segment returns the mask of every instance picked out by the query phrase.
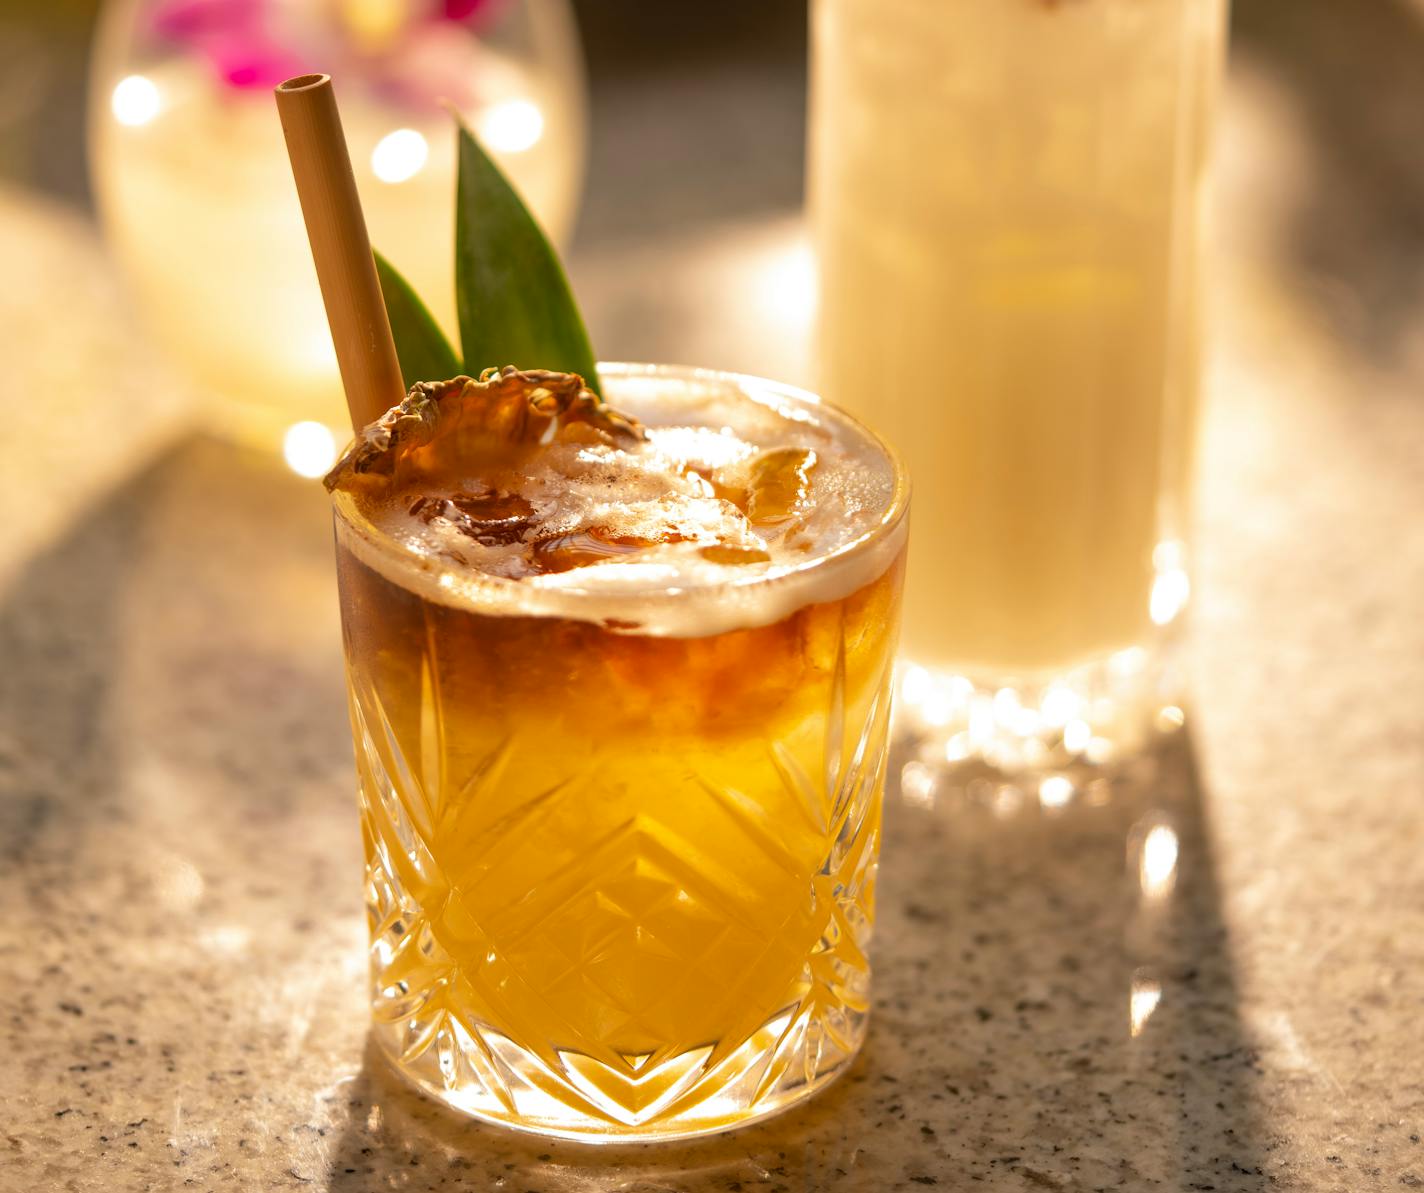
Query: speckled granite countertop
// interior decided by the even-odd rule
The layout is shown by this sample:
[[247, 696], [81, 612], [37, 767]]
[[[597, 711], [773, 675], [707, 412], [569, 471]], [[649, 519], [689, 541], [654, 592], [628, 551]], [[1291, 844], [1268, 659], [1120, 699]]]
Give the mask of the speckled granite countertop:
[[[5, 977], [0, 1052], [0, 1190], [501, 1190], [517, 1193], [947, 1189], [1308, 1191], [1424, 1188], [1424, 541], [1424, 413], [1418, 307], [1386, 350], [1344, 332], [1279, 281], [1282, 209], [1237, 222], [1209, 417], [1189, 726], [1099, 794], [1062, 809], [889, 799], [872, 1037], [848, 1079], [780, 1120], [698, 1144], [600, 1151], [538, 1142], [463, 1122], [394, 1084], [366, 1047], [359, 850], [324, 502], [319, 492], [236, 450], [179, 434], [161, 391], [130, 385], [146, 419], [106, 441], [104, 481], [56, 493], [46, 453], [7, 442], [0, 467], [14, 537], [0, 573], [0, 964]], [[1269, 81], [1244, 78], [1227, 140], [1227, 188], [1273, 183], [1297, 195], [1309, 170]], [[60, 252], [94, 255], [82, 227], [10, 194], [0, 224], [8, 296], [46, 294]], [[1179, 847], [1174, 890], [1149, 899], [1137, 880], [1141, 841], [1158, 824], [1174, 831]], [[586, 256], [580, 284], [615, 310], [619, 281]], [[99, 285], [80, 314], [123, 326], [116, 299]], [[659, 352], [653, 345], [611, 326], [601, 334], [629, 356]], [[93, 360], [44, 382], [77, 387]], [[12, 412], [40, 375], [2, 397]]]

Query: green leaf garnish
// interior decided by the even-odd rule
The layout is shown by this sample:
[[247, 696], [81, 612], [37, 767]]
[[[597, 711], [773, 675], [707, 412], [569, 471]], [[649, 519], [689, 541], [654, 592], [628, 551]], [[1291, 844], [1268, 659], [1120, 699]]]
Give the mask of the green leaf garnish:
[[461, 371], [460, 362], [454, 350], [425, 305], [400, 273], [377, 251], [374, 256], [383, 297], [395, 342], [403, 380], [407, 389], [419, 382], [452, 378]]
[[449, 379], [461, 373], [477, 377], [486, 369], [514, 365], [519, 368], [579, 374], [594, 393], [601, 393], [594, 353], [558, 256], [510, 183], [457, 116], [459, 167], [456, 202], [456, 295], [462, 350], [458, 356], [423, 302], [395, 267], [377, 252], [374, 256], [405, 385]]
[[579, 374], [594, 393], [601, 393], [593, 351], [582, 319], [555, 251], [509, 182], [463, 123], [459, 122], [459, 165], [456, 210], [456, 300], [465, 373], [476, 377], [486, 368], [513, 365], [521, 369], [540, 369]]

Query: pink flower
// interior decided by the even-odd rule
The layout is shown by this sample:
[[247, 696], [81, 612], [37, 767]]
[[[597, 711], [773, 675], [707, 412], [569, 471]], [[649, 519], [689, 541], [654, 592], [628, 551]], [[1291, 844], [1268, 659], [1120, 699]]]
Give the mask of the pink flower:
[[492, 7], [491, 0], [442, 0], [442, 14], [445, 19], [455, 21], [466, 21], [479, 14], [480, 10]]
[[197, 42], [216, 35], [256, 31], [264, 27], [267, 4], [266, 0], [165, 0], [153, 7], [150, 20], [153, 31], [162, 37], [181, 42]]
[[[454, 35], [453, 24], [476, 26], [490, 17], [499, 0], [425, 0], [422, 14], [413, 16], [393, 40], [374, 55], [349, 43], [340, 21], [314, 19], [299, 27], [318, 31], [314, 44], [304, 45], [279, 23], [279, 6], [271, 0], [161, 0], [150, 9], [150, 30], [158, 38], [183, 45], [205, 60], [216, 75], [228, 86], [242, 90], [269, 88], [287, 78], [315, 69], [334, 70], [350, 60], [364, 62], [367, 70], [384, 73], [378, 63], [398, 77], [405, 62], [423, 58], [422, 49], [441, 26]], [[431, 94], [453, 95], [453, 83], [441, 82]]]
[[153, 31], [163, 38], [189, 46], [206, 59], [213, 70], [226, 84], [239, 89], [268, 88], [308, 69], [308, 64], [292, 49], [279, 43], [269, 30], [269, 0], [167, 0], [154, 8], [151, 19]]

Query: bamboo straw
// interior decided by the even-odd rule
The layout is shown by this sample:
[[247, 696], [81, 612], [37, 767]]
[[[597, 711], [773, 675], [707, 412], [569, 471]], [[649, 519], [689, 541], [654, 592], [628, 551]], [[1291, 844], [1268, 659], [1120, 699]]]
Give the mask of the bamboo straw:
[[275, 96], [352, 422], [356, 431], [375, 420], [404, 398], [404, 385], [329, 75], [309, 74], [286, 80], [275, 88]]

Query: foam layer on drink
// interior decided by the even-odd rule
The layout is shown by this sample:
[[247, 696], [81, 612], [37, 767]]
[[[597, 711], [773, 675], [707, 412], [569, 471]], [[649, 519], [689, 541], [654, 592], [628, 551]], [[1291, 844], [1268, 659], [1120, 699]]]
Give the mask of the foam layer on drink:
[[[489, 394], [441, 395], [439, 413], [402, 446], [395, 421], [383, 439], [368, 432], [365, 464], [351, 464], [355, 448], [327, 481], [337, 499], [339, 535], [365, 563], [426, 599], [494, 615], [553, 616], [600, 622], [627, 632], [696, 636], [770, 623], [809, 603], [840, 599], [883, 574], [903, 545], [904, 492], [884, 451], [858, 424], [791, 391], [747, 378], [629, 366], [603, 366], [611, 411], [586, 392], [576, 401], [560, 391], [563, 408], [552, 414], [556, 384], [524, 385], [519, 402], [481, 408], [477, 419], [499, 424], [493, 438], [456, 417], [457, 402], [489, 401]], [[505, 373], [494, 379], [514, 394], [515, 379], [562, 376]], [[524, 405], [541, 413], [526, 423]]]

